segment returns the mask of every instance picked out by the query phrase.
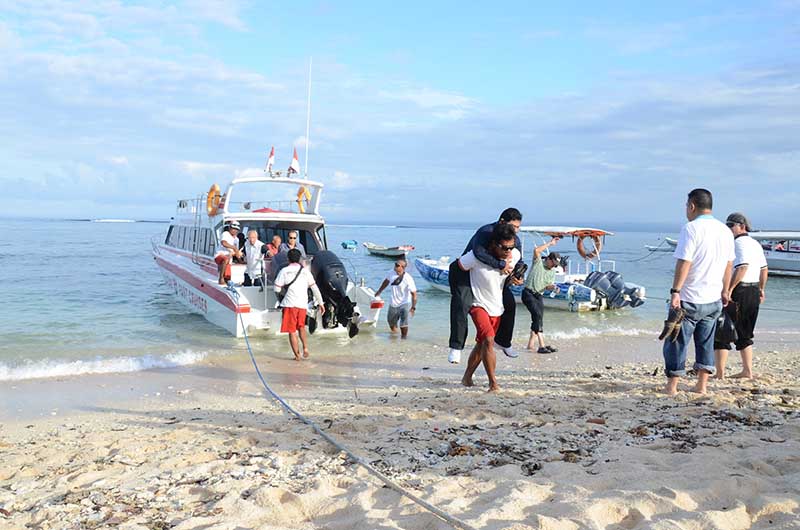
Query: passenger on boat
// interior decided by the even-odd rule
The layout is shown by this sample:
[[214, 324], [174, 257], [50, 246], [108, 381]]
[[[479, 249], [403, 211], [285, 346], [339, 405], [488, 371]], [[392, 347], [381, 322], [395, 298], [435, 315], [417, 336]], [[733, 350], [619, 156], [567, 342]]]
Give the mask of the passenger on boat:
[[787, 241], [779, 241], [779, 242], [775, 244], [772, 250], [777, 251], [786, 251]]
[[306, 330], [305, 328], [308, 304], [308, 290], [311, 289], [321, 315], [325, 313], [324, 303], [321, 293], [315, 282], [311, 272], [300, 263], [302, 255], [298, 249], [292, 249], [286, 254], [289, 264], [282, 269], [275, 280], [274, 289], [279, 297], [283, 294], [280, 304], [282, 308], [282, 319], [281, 332], [289, 333], [289, 342], [296, 361], [301, 361], [299, 339], [302, 343], [302, 358], [308, 358], [309, 354]]
[[280, 244], [279, 249], [280, 252], [288, 251], [292, 249], [298, 249], [301, 253], [302, 257], [305, 258], [306, 254], [305, 250], [303, 246], [298, 239], [299, 236], [297, 230], [290, 230], [287, 235], [287, 242]]
[[244, 279], [244, 286], [262, 286], [264, 255], [267, 251], [265, 245], [258, 238], [258, 231], [252, 228], [248, 233], [248, 237], [244, 247], [244, 251], [246, 263], [246, 269]]
[[[768, 276], [767, 262], [762, 247], [747, 233], [752, 229], [749, 221], [744, 214], [737, 212], [729, 215], [725, 223], [733, 234], [735, 250], [734, 270], [730, 285], [730, 300], [736, 304], [736, 317], [733, 322], [736, 333], [735, 347], [740, 352], [742, 361], [742, 371], [730, 377], [753, 379], [753, 344], [754, 330], [758, 316], [759, 308], [765, 297], [765, 288]], [[717, 378], [723, 379], [728, 353], [731, 348], [731, 343], [714, 342], [716, 360]]]
[[220, 244], [217, 252], [215, 256], [215, 261], [218, 267], [218, 283], [221, 285], [226, 285], [226, 272], [231, 262], [232, 257], [238, 258], [242, 258], [242, 253], [239, 247], [238, 235], [240, 228], [238, 221], [232, 220], [227, 226], [227, 230], [223, 231], [221, 235]]
[[414, 315], [417, 303], [417, 288], [413, 277], [406, 270], [408, 262], [404, 259], [399, 259], [395, 262], [393, 271], [388, 274], [375, 294], [376, 299], [387, 286], [391, 286], [391, 297], [387, 320], [392, 333], [396, 333], [400, 328], [401, 338], [406, 339], [408, 334], [410, 317]]
[[[472, 292], [470, 285], [470, 276], [458, 266], [458, 259], [450, 264], [448, 276], [451, 294], [450, 313], [450, 332], [449, 345], [450, 351], [448, 359], [450, 363], [459, 363], [468, 333], [467, 315], [473, 303]], [[496, 259], [488, 249], [494, 228], [498, 225], [508, 224], [514, 228], [515, 247], [521, 254], [521, 243], [516, 234], [521, 224], [522, 215], [517, 208], [508, 208], [501, 213], [497, 222], [484, 225], [473, 235], [465, 249], [463, 255], [473, 250], [477, 260], [498, 270], [504, 275], [510, 274], [514, 268], [504, 259]], [[504, 309], [495, 339], [498, 347], [509, 357], [515, 358], [519, 355], [511, 347], [516, 307], [516, 301], [507, 284], [503, 291], [503, 303]]]
[[558, 289], [554, 284], [556, 269], [560, 263], [560, 253], [551, 251], [543, 260], [541, 255], [544, 250], [556, 244], [560, 238], [554, 236], [550, 241], [535, 248], [533, 254], [532, 265], [521, 298], [531, 315], [531, 330], [527, 349], [533, 351], [538, 340], [538, 354], [547, 354], [556, 352], [557, 348], [545, 344], [543, 333], [543, 316], [544, 308], [542, 295], [547, 290], [553, 291]]
[[280, 252], [281, 242], [282, 240], [280, 235], [275, 234], [270, 242], [266, 246], [268, 252], [267, 256], [271, 258], [278, 254]]
[[[504, 311], [504, 292], [508, 277], [503, 271], [482, 262], [477, 258], [474, 251], [469, 251], [457, 260], [458, 267], [469, 274], [472, 296], [472, 304], [469, 312], [476, 329], [476, 343], [468, 359], [467, 366], [461, 382], [465, 386], [474, 386], [472, 378], [477, 367], [483, 363], [489, 382], [489, 392], [495, 392], [499, 390], [495, 374], [496, 358], [494, 350], [495, 336], [500, 325], [500, 319]], [[498, 223], [494, 227], [488, 247], [489, 252], [496, 260], [502, 260], [513, 268], [522, 255], [516, 247], [516, 232], [510, 224]], [[524, 280], [512, 277], [511, 282], [520, 286]]]

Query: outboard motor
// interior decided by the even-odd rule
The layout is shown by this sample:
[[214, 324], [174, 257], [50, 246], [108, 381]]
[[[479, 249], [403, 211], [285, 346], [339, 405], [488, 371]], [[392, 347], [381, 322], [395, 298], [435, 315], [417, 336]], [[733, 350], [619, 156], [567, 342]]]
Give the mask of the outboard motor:
[[349, 328], [349, 334], [351, 338], [358, 333], [357, 320], [358, 315], [354, 311], [355, 303], [351, 301], [347, 295], [348, 277], [345, 267], [336, 255], [330, 251], [318, 251], [311, 263], [310, 270], [322, 295], [326, 311], [322, 317], [322, 327], [327, 328], [334, 328], [340, 324]]

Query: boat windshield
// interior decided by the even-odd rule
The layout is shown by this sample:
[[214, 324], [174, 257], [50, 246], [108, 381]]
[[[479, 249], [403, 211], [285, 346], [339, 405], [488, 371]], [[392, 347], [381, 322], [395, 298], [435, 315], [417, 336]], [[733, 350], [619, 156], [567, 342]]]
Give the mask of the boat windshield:
[[288, 242], [288, 236], [289, 232], [294, 230], [298, 232], [298, 240], [305, 250], [307, 255], [312, 256], [318, 252], [327, 248], [325, 236], [324, 227], [320, 225], [312, 225], [288, 221], [248, 220], [241, 221], [242, 229], [242, 234], [246, 236], [250, 230], [254, 229], [258, 231], [259, 236], [259, 240], [265, 243], [270, 243], [275, 235], [279, 235], [284, 243]]
[[231, 214], [258, 213], [309, 213], [310, 189], [308, 195], [301, 194], [301, 190], [306, 189], [294, 183], [270, 182], [268, 187], [262, 183], [244, 182], [235, 184], [227, 203], [227, 211]]

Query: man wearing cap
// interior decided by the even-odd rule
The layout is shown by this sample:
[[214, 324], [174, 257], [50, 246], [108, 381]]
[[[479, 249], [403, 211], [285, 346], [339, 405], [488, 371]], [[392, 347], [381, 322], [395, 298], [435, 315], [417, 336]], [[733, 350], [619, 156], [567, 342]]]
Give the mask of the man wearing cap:
[[217, 264], [219, 276], [218, 281], [219, 285], [226, 285], [225, 278], [227, 268], [231, 261], [231, 257], [242, 258], [242, 253], [239, 247], [239, 242], [238, 235], [240, 228], [238, 221], [233, 220], [228, 223], [227, 230], [222, 232], [219, 245], [218, 250], [215, 256], [215, 263]]
[[683, 309], [684, 315], [680, 323], [680, 330], [674, 342], [668, 338], [664, 340], [663, 353], [667, 383], [663, 393], [672, 396], [677, 395], [679, 378], [687, 373], [685, 368], [689, 343], [693, 342], [695, 346], [695, 362], [693, 367], [697, 375], [697, 382], [693, 389], [695, 393], [706, 394], [708, 377], [715, 372], [713, 345], [717, 319], [729, 299], [729, 289], [734, 253], [734, 241], [730, 230], [712, 215], [713, 198], [710, 191], [698, 188], [689, 192], [686, 204], [686, 216], [689, 222], [683, 226], [674, 254], [676, 261], [670, 300], [670, 307], [673, 312]]
[[544, 308], [542, 296], [545, 290], [556, 291], [558, 287], [554, 286], [555, 276], [555, 268], [560, 264], [560, 255], [556, 252], [550, 252], [543, 260], [541, 255], [544, 250], [556, 244], [560, 238], [554, 236], [550, 241], [534, 249], [532, 264], [521, 298], [531, 314], [531, 331], [527, 347], [531, 352], [535, 347], [538, 340], [538, 348], [537, 353], [544, 354], [554, 353], [558, 349], [545, 344], [543, 333], [543, 314]]
[[[730, 300], [737, 304], [734, 326], [736, 331], [735, 347], [740, 352], [743, 366], [741, 372], [732, 376], [732, 378], [753, 378], [752, 361], [752, 350], [754, 331], [759, 311], [759, 307], [765, 297], [765, 288], [768, 276], [767, 262], [761, 245], [748, 234], [751, 229], [750, 222], [743, 213], [735, 212], [727, 217], [726, 224], [733, 234], [735, 249], [734, 270], [730, 284]], [[728, 353], [731, 348], [730, 344], [714, 342], [717, 373], [717, 379], [723, 379]]]

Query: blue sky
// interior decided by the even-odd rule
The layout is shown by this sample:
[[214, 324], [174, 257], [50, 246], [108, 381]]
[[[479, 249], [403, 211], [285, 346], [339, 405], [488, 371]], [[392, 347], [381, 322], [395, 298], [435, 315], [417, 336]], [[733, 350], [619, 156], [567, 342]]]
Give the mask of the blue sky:
[[10, 1], [0, 0], [0, 178], [7, 216], [168, 218], [174, 211], [174, 200], [200, 194], [213, 183], [261, 170], [270, 146], [275, 144], [278, 167], [288, 166], [293, 145], [304, 159], [307, 63], [314, 56], [310, 174], [326, 184], [322, 211], [330, 220], [399, 223], [480, 221], [494, 218], [506, 205], [518, 206], [532, 225], [559, 222], [681, 222], [685, 193], [697, 186], [713, 190], [719, 215], [742, 209], [761, 227], [800, 227], [800, 1], [585, 2], [468, 4], [464, 2], [306, 2], [278, 3], [199, 0], [126, 2]]

